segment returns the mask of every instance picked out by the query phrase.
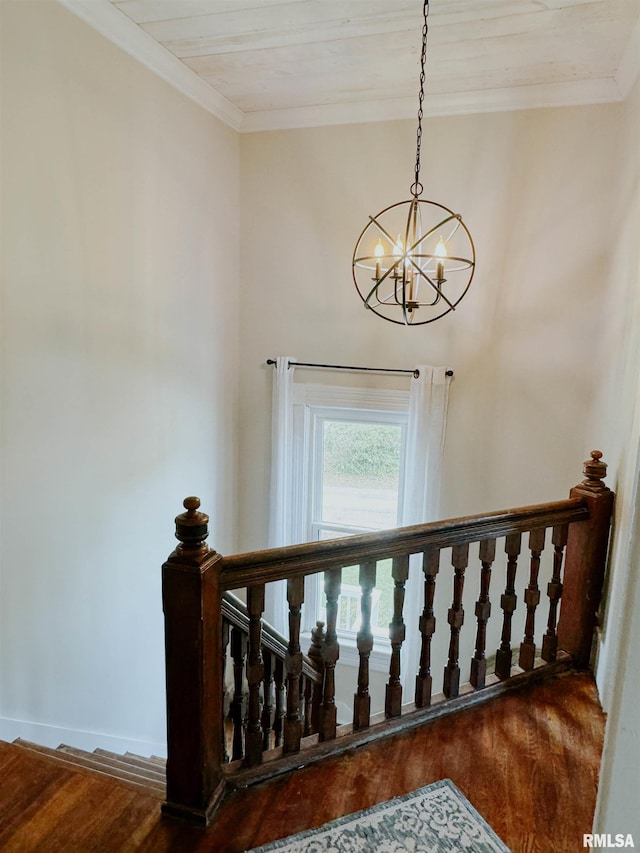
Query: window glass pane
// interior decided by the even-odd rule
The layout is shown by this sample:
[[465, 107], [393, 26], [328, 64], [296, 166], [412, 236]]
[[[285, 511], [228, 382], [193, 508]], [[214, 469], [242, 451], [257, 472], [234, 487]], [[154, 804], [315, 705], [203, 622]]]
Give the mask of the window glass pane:
[[[376, 585], [372, 595], [371, 626], [373, 634], [380, 637], [388, 638], [388, 627], [393, 615], [393, 596], [394, 584], [392, 576], [392, 559], [377, 562], [376, 577]], [[357, 632], [360, 628], [361, 611], [360, 606], [359, 567], [356, 565], [343, 568], [342, 577], [341, 593], [338, 605], [338, 616], [337, 627], [338, 631]], [[318, 618], [326, 622], [326, 597], [322, 591], [320, 609]], [[319, 583], [323, 586], [323, 576], [319, 575]], [[332, 538], [331, 536], [323, 537], [319, 538]]]
[[397, 526], [397, 517], [401, 444], [402, 434], [401, 425], [327, 420], [323, 422], [322, 447], [322, 476], [321, 521], [363, 527], [371, 529], [387, 529]]

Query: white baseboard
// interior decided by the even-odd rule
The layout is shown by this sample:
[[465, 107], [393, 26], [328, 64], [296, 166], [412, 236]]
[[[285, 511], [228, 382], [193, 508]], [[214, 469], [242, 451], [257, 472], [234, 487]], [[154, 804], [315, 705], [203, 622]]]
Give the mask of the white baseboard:
[[128, 751], [143, 756], [154, 756], [167, 757], [166, 741], [159, 742], [131, 739], [95, 732], [68, 729], [56, 726], [0, 717], [0, 739], [9, 742], [19, 738], [44, 746], [55, 748], [62, 744], [89, 751], [99, 748], [122, 754]]

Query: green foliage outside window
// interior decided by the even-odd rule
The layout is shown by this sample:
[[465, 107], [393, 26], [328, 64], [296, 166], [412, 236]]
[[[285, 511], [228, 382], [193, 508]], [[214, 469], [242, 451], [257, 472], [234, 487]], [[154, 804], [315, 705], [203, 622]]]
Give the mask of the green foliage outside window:
[[[400, 465], [402, 430], [397, 423], [383, 424], [379, 423], [326, 420], [323, 429], [323, 484], [340, 490], [341, 487], [356, 487], [357, 492], [351, 492], [351, 499], [365, 506], [372, 504], [375, 509], [376, 496], [383, 490], [393, 490], [393, 503], [397, 502], [397, 493]], [[386, 631], [393, 614], [393, 595], [392, 560], [381, 560], [377, 565], [376, 589], [381, 593], [378, 606], [377, 623], [372, 627]], [[351, 566], [343, 568], [342, 583], [357, 587], [359, 583], [359, 566]], [[348, 622], [352, 624], [356, 617], [356, 600], [348, 598], [341, 605], [350, 609]], [[327, 605], [323, 594], [323, 607]], [[326, 534], [329, 539], [336, 534]], [[384, 500], [391, 500], [388, 494]], [[368, 520], [359, 523], [370, 524]]]
[[324, 439], [324, 472], [335, 481], [354, 477], [360, 480], [383, 481], [391, 479], [397, 479], [400, 459], [401, 432], [398, 426], [377, 424], [332, 421], [326, 423]]

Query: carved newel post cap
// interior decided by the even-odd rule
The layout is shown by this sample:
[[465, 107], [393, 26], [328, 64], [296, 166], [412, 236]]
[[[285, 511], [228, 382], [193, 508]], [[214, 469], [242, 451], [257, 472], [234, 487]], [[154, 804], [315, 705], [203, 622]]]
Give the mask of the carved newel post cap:
[[201, 547], [207, 538], [209, 533], [208, 526], [209, 516], [204, 513], [198, 511], [200, 504], [200, 499], [195, 496], [191, 496], [184, 499], [183, 505], [187, 511], [179, 515], [175, 518], [176, 530], [175, 536], [182, 544], [183, 548], [191, 549]]
[[606, 477], [607, 464], [602, 461], [602, 452], [598, 450], [592, 450], [590, 459], [584, 462], [583, 471], [586, 477], [582, 484], [593, 490], [600, 491], [604, 491], [608, 489], [602, 481]]
[[324, 638], [324, 632], [325, 622], [318, 620], [316, 623], [316, 627], [311, 630], [312, 639], [320, 641]]

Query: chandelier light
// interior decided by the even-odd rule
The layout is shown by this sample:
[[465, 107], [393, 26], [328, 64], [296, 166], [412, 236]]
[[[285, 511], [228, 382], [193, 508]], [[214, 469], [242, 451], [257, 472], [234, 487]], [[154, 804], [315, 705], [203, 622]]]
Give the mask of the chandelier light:
[[420, 64], [420, 83], [415, 170], [415, 178], [410, 190], [411, 198], [391, 205], [370, 218], [357, 240], [353, 255], [352, 269], [355, 286], [365, 306], [384, 319], [402, 325], [423, 325], [434, 321], [453, 311], [469, 289], [475, 268], [475, 250], [472, 238], [460, 215], [440, 204], [422, 199], [423, 186], [420, 181], [423, 106], [428, 27], [429, 0], [424, 1], [423, 10], [422, 46]]

